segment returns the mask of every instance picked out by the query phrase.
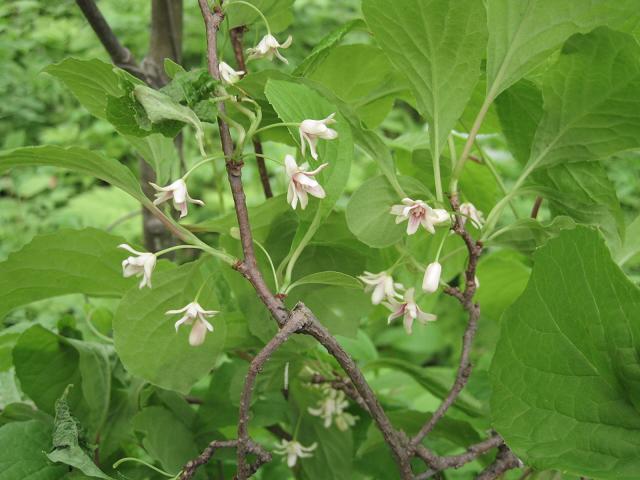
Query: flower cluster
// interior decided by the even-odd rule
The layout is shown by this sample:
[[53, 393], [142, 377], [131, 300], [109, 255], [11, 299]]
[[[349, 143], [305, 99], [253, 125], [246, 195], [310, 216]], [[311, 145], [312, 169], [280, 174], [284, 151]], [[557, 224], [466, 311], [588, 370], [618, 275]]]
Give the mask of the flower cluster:
[[321, 417], [325, 428], [329, 428], [333, 422], [340, 431], [345, 431], [355, 424], [358, 417], [350, 414], [344, 410], [350, 406], [343, 391], [337, 390], [332, 388], [324, 384], [323, 389], [324, 397], [318, 401], [317, 409], [309, 407], [308, 411], [311, 415]]

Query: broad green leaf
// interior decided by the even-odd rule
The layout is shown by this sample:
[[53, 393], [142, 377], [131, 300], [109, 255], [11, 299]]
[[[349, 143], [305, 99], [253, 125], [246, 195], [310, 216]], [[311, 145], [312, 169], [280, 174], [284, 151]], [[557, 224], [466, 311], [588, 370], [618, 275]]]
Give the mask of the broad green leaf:
[[63, 465], [54, 465], [49, 462], [45, 454], [51, 448], [51, 425], [37, 420], [11, 423], [0, 427], [0, 480], [60, 480], [68, 474], [68, 467]]
[[112, 478], [103, 473], [96, 465], [85, 449], [89, 449], [87, 442], [80, 424], [73, 416], [67, 401], [68, 390], [72, 387], [67, 387], [61, 397], [56, 401], [55, 408], [55, 416], [52, 447], [52, 451], [46, 455], [52, 462], [65, 464], [80, 471], [89, 477], [109, 480]]
[[[68, 58], [58, 63], [49, 66], [43, 70], [61, 80], [84, 107], [93, 115], [107, 121], [107, 105], [109, 97], [120, 97], [126, 94], [120, 83], [119, 74], [123, 75], [127, 73], [109, 64], [96, 59], [86, 60]], [[154, 134], [143, 138], [124, 135], [127, 139], [154, 169], [157, 175], [157, 181], [162, 185], [170, 179], [171, 170], [179, 163], [176, 150], [172, 145], [172, 140], [160, 134]], [[134, 81], [132, 76], [126, 76]]]
[[191, 109], [176, 102], [170, 97], [163, 93], [143, 85], [139, 85], [134, 88], [134, 94], [136, 98], [143, 106], [150, 120], [154, 123], [166, 120], [173, 120], [193, 125], [195, 132], [195, 137], [198, 143], [202, 155], [204, 156], [204, 131], [203, 126], [198, 117]]
[[524, 165], [530, 157], [534, 136], [543, 115], [543, 99], [541, 90], [532, 82], [525, 80], [521, 80], [513, 85], [498, 96], [496, 100], [496, 111], [505, 137], [510, 150], [516, 159]]
[[638, 412], [640, 368], [638, 357], [640, 291], [625, 276], [613, 261], [601, 237], [593, 230], [580, 227], [562, 233], [535, 254], [532, 275], [523, 294], [503, 316], [501, 334], [491, 368], [492, 393], [491, 406], [494, 426], [509, 446], [526, 464], [537, 469], [553, 468], [578, 475], [606, 479], [635, 479], [640, 468], [640, 416]]
[[[293, 20], [293, 6], [294, 0], [248, 0], [248, 2], [258, 8], [266, 17], [272, 32], [277, 33], [283, 31], [290, 25]], [[255, 9], [242, 4], [233, 5], [233, 0], [225, 4], [225, 12], [229, 20], [229, 28], [239, 27], [245, 25], [255, 25], [260, 33], [265, 30], [264, 22]], [[254, 35], [246, 35], [247, 40]], [[282, 43], [285, 39], [280, 39]]]
[[[381, 49], [370, 45], [357, 44], [333, 47], [325, 58], [312, 73], [306, 76], [332, 91], [335, 95], [352, 107], [359, 118], [370, 128], [374, 128], [382, 122], [392, 107], [395, 98], [402, 92], [408, 89], [408, 83], [405, 87], [404, 78], [393, 71], [387, 58]], [[349, 79], [348, 83], [345, 78]]]
[[[401, 203], [401, 198], [398, 194], [389, 184], [384, 177], [378, 176], [363, 183], [353, 194], [347, 206], [346, 213], [347, 223], [351, 231], [359, 240], [372, 247], [381, 248], [393, 245], [406, 235], [406, 223], [400, 224], [395, 224], [395, 218], [390, 212], [392, 205]], [[399, 177], [400, 184], [411, 198], [424, 198], [431, 195], [421, 183], [410, 177]]]
[[376, 39], [398, 71], [406, 75], [412, 85], [419, 109], [425, 116], [430, 126], [430, 136], [433, 155], [438, 155], [445, 145], [447, 137], [463, 112], [480, 75], [480, 66], [486, 42], [486, 16], [483, 3], [476, 0], [402, 0], [394, 2], [392, 9], [385, 0], [364, 0], [362, 12]]
[[[418, 366], [403, 360], [392, 358], [382, 358], [367, 364], [366, 368], [388, 368], [404, 372], [412, 377], [423, 387], [435, 396], [441, 398], [445, 398], [451, 386], [453, 379], [451, 375], [445, 374], [445, 369], [434, 367], [427, 368]], [[471, 416], [480, 416], [483, 412], [483, 408], [481, 402], [474, 397], [467, 391], [463, 391], [458, 397], [453, 406]]]
[[222, 267], [212, 258], [201, 261], [186, 264], [167, 272], [157, 272], [154, 276], [153, 289], [130, 289], [120, 303], [113, 320], [115, 348], [128, 371], [156, 385], [186, 394], [194, 383], [207, 374], [215, 364], [225, 342], [226, 331], [224, 312], [210, 320], [215, 331], [208, 333], [204, 344], [198, 347], [190, 346], [188, 340], [190, 326], [184, 326], [176, 333], [174, 323], [181, 317], [165, 315], [166, 310], [180, 309], [194, 300], [199, 289], [206, 282], [198, 301], [206, 310], [219, 310], [219, 298], [213, 287], [215, 278], [206, 273], [203, 262], [213, 262], [217, 271]]
[[196, 457], [199, 453], [193, 434], [190, 428], [186, 425], [168, 409], [160, 406], [153, 406], [142, 409], [133, 419], [133, 428], [144, 435], [142, 442], [147, 453], [160, 462], [162, 468], [171, 473], [177, 473], [190, 460]]
[[351, 288], [360, 289], [362, 286], [358, 280], [352, 276], [340, 272], [330, 271], [321, 272], [310, 274], [298, 279], [290, 286], [289, 290], [292, 290], [294, 287], [309, 284], [316, 284], [337, 286], [345, 288]]
[[72, 293], [82, 293], [90, 296], [113, 297], [121, 295], [134, 284], [135, 280], [122, 278], [121, 263], [128, 253], [116, 247], [123, 242], [122, 238], [111, 235], [103, 231], [91, 228], [81, 230], [61, 230], [55, 233], [37, 236], [28, 244], [19, 251], [11, 254], [5, 262], [0, 263], [0, 318], [14, 308], [34, 301]]
[[298, 65], [294, 71], [294, 75], [301, 76], [305, 76], [314, 71], [317, 67], [331, 51], [331, 49], [335, 46], [350, 32], [355, 29], [359, 29], [365, 26], [363, 20], [359, 19], [355, 19], [343, 24], [335, 30], [326, 35], [321, 41], [317, 43], [313, 49], [305, 59]]
[[491, 243], [510, 247], [525, 254], [530, 254], [537, 248], [547, 242], [550, 238], [554, 238], [559, 235], [561, 231], [575, 228], [576, 224], [570, 217], [562, 216], [554, 218], [552, 222], [544, 223], [534, 219], [526, 219], [518, 220], [499, 230], [491, 237]]
[[71, 407], [87, 430], [93, 435], [99, 431], [105, 420], [109, 403], [111, 383], [110, 359], [103, 345], [72, 339], [58, 335], [36, 324], [24, 332], [18, 340], [13, 350], [14, 364], [22, 389], [40, 409], [50, 414], [54, 414], [56, 401], [63, 395], [68, 385], [73, 384], [68, 400]]
[[531, 188], [542, 197], [549, 207], [553, 215], [566, 215], [573, 218], [577, 223], [600, 226], [611, 245], [619, 245], [624, 235], [624, 217], [616, 193], [615, 187], [608, 177], [605, 169], [600, 161], [564, 163], [546, 168], [538, 169], [533, 176], [534, 184]]
[[633, 37], [604, 28], [600, 28], [589, 34], [573, 36], [565, 45], [556, 65], [550, 69], [543, 82], [544, 114], [534, 139], [528, 169], [565, 162], [579, 162], [603, 159], [621, 151], [640, 147], [640, 47]]
[[0, 174], [12, 168], [26, 166], [53, 166], [70, 170], [100, 179], [128, 193], [144, 204], [151, 204], [140, 188], [137, 178], [127, 167], [115, 160], [83, 148], [77, 147], [64, 148], [56, 146], [40, 146], [36, 147], [26, 147], [0, 152]]
[[614, 258], [619, 265], [623, 265], [640, 253], [640, 216], [637, 216], [626, 228], [626, 234], [625, 239], [621, 246], [614, 250]]
[[601, 25], [608, 25], [614, 28], [625, 27], [630, 29], [637, 25], [637, 3], [633, 0], [622, 0], [615, 2], [604, 0], [523, 0], [519, 1], [505, 0], [487, 0], [487, 19], [489, 35], [487, 54], [488, 100], [492, 101], [498, 95], [544, 61], [551, 53], [559, 48], [567, 38], [576, 33], [586, 33]]

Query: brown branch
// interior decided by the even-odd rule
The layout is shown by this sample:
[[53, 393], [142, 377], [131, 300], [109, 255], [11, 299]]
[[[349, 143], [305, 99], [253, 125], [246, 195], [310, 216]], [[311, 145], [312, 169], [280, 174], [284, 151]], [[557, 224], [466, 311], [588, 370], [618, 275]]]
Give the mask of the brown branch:
[[493, 480], [499, 477], [504, 473], [509, 470], [523, 466], [521, 461], [510, 451], [506, 445], [501, 445], [495, 460], [495, 461], [476, 477], [476, 480]]
[[75, 0], [85, 17], [109, 55], [114, 64], [146, 82], [146, 76], [130, 51], [121, 44], [99, 9], [93, 0]]
[[536, 219], [538, 215], [539, 211], [540, 208], [543, 201], [543, 197], [539, 196], [537, 196], [534, 203], [530, 216], [531, 218]]
[[[209, 462], [217, 450], [223, 448], [237, 448], [238, 444], [238, 440], [216, 440], [211, 442], [199, 456], [189, 462], [184, 466], [180, 475], [179, 480], [190, 480], [196, 473], [199, 467]], [[254, 473], [264, 464], [270, 462], [272, 458], [270, 453], [265, 450], [259, 445], [249, 440], [247, 447], [248, 451], [257, 457], [256, 461], [249, 466], [250, 476]]]
[[[266, 166], [265, 159], [260, 155], [263, 155], [263, 151], [262, 144], [259, 138], [255, 136], [252, 141], [256, 155], [256, 161], [263, 190], [266, 198], [271, 198], [273, 194], [270, 183], [268, 171]], [[240, 70], [244, 72], [243, 76], [248, 73], [244, 56], [243, 43], [243, 39], [246, 28], [243, 25], [230, 30], [231, 43], [233, 48], [238, 70]]]
[[246, 462], [246, 456], [248, 452], [248, 446], [250, 442], [248, 429], [251, 398], [257, 376], [273, 353], [292, 335], [301, 329], [307, 321], [306, 316], [298, 310], [298, 305], [293, 310], [291, 316], [284, 325], [259, 353], [254, 357], [249, 366], [240, 400], [238, 427], [237, 462], [237, 472], [238, 480], [246, 480], [250, 475], [250, 469]]
[[457, 298], [468, 313], [468, 322], [462, 339], [462, 350], [455, 380], [453, 385], [442, 403], [411, 441], [412, 448], [416, 448], [425, 436], [429, 434], [455, 401], [467, 383], [472, 371], [472, 366], [470, 358], [472, 345], [477, 329], [480, 312], [480, 305], [473, 302], [476, 286], [475, 275], [478, 261], [482, 251], [482, 245], [480, 241], [475, 241], [467, 231], [462, 220], [463, 218], [459, 213], [459, 198], [455, 194], [450, 197], [450, 202], [456, 215], [453, 227], [453, 231], [461, 237], [467, 247], [469, 254], [468, 264], [465, 273], [465, 290], [461, 291], [454, 287], [445, 288], [445, 292]]
[[[459, 468], [491, 450], [504, 444], [504, 442], [499, 435], [493, 435], [487, 439], [474, 445], [468, 446], [466, 452], [461, 454], [448, 456], [439, 456], [421, 444], [417, 445], [416, 450], [416, 456], [424, 460], [432, 470], [432, 475], [440, 471], [450, 468]], [[428, 476], [423, 478], [429, 478]]]

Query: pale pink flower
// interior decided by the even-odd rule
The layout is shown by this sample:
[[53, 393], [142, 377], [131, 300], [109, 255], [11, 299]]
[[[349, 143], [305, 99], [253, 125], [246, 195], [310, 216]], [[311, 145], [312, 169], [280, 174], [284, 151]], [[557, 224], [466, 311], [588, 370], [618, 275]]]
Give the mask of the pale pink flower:
[[279, 48], [286, 49], [292, 44], [292, 36], [290, 35], [284, 43], [280, 44], [276, 38], [270, 34], [266, 34], [261, 40], [256, 47], [247, 49], [248, 56], [247, 61], [259, 58], [265, 58], [272, 60], [274, 55], [279, 59], [286, 64], [288, 64], [288, 60], [279, 53]]
[[439, 285], [442, 268], [441, 264], [438, 262], [433, 262], [428, 265], [425, 271], [422, 286], [423, 291], [430, 293], [436, 292], [439, 287]]
[[302, 155], [304, 155], [306, 150], [306, 146], [308, 143], [312, 158], [316, 160], [318, 159], [317, 146], [318, 139], [332, 140], [338, 137], [337, 131], [326, 126], [337, 122], [334, 118], [335, 112], [321, 120], [317, 120], [307, 119], [301, 122], [299, 129]]
[[325, 192], [321, 185], [313, 177], [328, 165], [327, 163], [321, 165], [313, 171], [306, 171], [309, 167], [308, 162], [298, 166], [293, 156], [286, 154], [285, 161], [285, 169], [289, 182], [287, 198], [288, 203], [295, 209], [299, 200], [302, 209], [305, 209], [308, 203], [308, 194], [321, 199], [325, 197]]
[[466, 202], [460, 205], [459, 210], [462, 215], [460, 220], [463, 226], [469, 218], [472, 224], [476, 229], [480, 229], [484, 223], [483, 213], [476, 208], [472, 203]]
[[405, 292], [403, 302], [391, 299], [384, 305], [392, 311], [388, 318], [388, 323], [399, 317], [403, 317], [404, 328], [408, 334], [412, 334], [412, 327], [415, 320], [417, 320], [423, 325], [430, 321], [435, 321], [437, 316], [420, 310], [415, 301], [414, 294], [414, 289], [410, 288]]
[[308, 458], [314, 456], [310, 453], [317, 448], [317, 443], [314, 443], [308, 447], [305, 447], [300, 443], [295, 440], [288, 441], [284, 439], [281, 439], [280, 443], [276, 445], [275, 452], [280, 455], [287, 455], [287, 465], [291, 468], [296, 465], [298, 458]]
[[232, 68], [231, 66], [224, 62], [219, 62], [219, 73], [222, 80], [226, 83], [230, 85], [237, 83], [242, 77], [245, 72], [241, 70], [237, 71]]
[[147, 252], [139, 252], [127, 244], [121, 244], [117, 246], [132, 253], [136, 256], [131, 256], [122, 261], [123, 275], [126, 278], [133, 276], [143, 276], [139, 286], [140, 289], [146, 286], [151, 287], [151, 276], [155, 266], [157, 258], [155, 254]]
[[192, 199], [188, 193], [186, 184], [183, 178], [181, 178], [167, 186], [161, 187], [151, 182], [152, 187], [157, 191], [154, 205], [158, 205], [172, 199], [174, 208], [180, 212], [180, 218], [182, 218], [188, 214], [188, 203], [197, 204], [203, 206], [204, 202], [200, 200]]
[[213, 317], [220, 312], [212, 310], [211, 311], [205, 310], [195, 301], [188, 304], [181, 309], [175, 310], [170, 310], [165, 313], [168, 315], [184, 314], [175, 324], [176, 333], [181, 325], [193, 325], [189, 337], [189, 343], [193, 346], [198, 346], [204, 343], [207, 331], [213, 332], [214, 328], [207, 320], [208, 317]]
[[395, 205], [391, 207], [390, 213], [396, 216], [396, 223], [398, 224], [408, 219], [407, 234], [411, 235], [415, 233], [421, 224], [428, 232], [435, 234], [435, 226], [450, 221], [450, 215], [446, 210], [442, 209], [432, 208], [423, 201], [419, 200], [413, 200], [409, 198], [404, 198], [401, 205]]
[[401, 298], [401, 296], [395, 289], [403, 289], [403, 284], [395, 283], [391, 275], [390, 275], [385, 272], [381, 272], [376, 274], [366, 271], [365, 270], [364, 274], [358, 277], [365, 285], [365, 292], [372, 292], [371, 302], [375, 305], [380, 304], [384, 299], [397, 297]]

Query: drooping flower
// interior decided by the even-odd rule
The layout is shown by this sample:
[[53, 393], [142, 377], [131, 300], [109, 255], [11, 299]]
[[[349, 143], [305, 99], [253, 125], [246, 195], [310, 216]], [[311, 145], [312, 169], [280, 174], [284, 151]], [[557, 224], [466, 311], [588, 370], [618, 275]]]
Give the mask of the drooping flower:
[[385, 299], [397, 297], [401, 299], [401, 295], [396, 290], [396, 289], [400, 290], [404, 288], [401, 284], [395, 283], [391, 275], [390, 275], [385, 272], [376, 273], [376, 274], [366, 271], [365, 270], [364, 274], [358, 277], [365, 285], [365, 292], [373, 292], [372, 295], [371, 300], [374, 305], [378, 305]]
[[332, 140], [338, 137], [337, 131], [327, 126], [336, 122], [334, 118], [335, 112], [330, 115], [322, 120], [317, 120], [307, 119], [301, 122], [299, 128], [302, 155], [304, 155], [306, 150], [306, 146], [308, 143], [312, 158], [316, 160], [318, 159], [317, 149], [316, 148], [318, 139]]
[[280, 455], [286, 455], [287, 459], [287, 465], [291, 468], [296, 465], [298, 458], [308, 458], [314, 456], [310, 453], [317, 448], [317, 443], [315, 442], [308, 447], [305, 447], [300, 443], [295, 440], [288, 441], [284, 439], [281, 439], [280, 443], [276, 445], [275, 452]]
[[280, 44], [276, 38], [270, 34], [266, 34], [261, 40], [256, 47], [247, 49], [248, 61], [253, 59], [266, 58], [272, 60], [274, 55], [279, 59], [286, 64], [288, 64], [288, 60], [279, 53], [279, 48], [286, 49], [292, 44], [292, 36], [290, 35], [284, 43]]
[[189, 343], [193, 346], [198, 346], [204, 343], [207, 331], [213, 332], [214, 328], [207, 320], [208, 317], [213, 317], [220, 312], [212, 310], [205, 310], [195, 301], [188, 304], [184, 307], [180, 309], [167, 311], [166, 315], [173, 315], [185, 313], [175, 324], [176, 333], [181, 325], [193, 325], [189, 337]]
[[287, 198], [288, 203], [295, 209], [299, 200], [302, 209], [305, 209], [308, 203], [308, 194], [321, 199], [325, 197], [325, 192], [321, 185], [313, 177], [328, 165], [327, 163], [321, 165], [313, 171], [306, 171], [310, 167], [306, 162], [298, 166], [293, 156], [286, 154], [285, 161], [285, 169], [289, 182]]
[[321, 417], [325, 428], [329, 428], [334, 421], [339, 430], [346, 431], [349, 427], [354, 425], [358, 417], [352, 415], [345, 410], [349, 405], [344, 392], [329, 387], [325, 389], [325, 395], [323, 399], [319, 400], [317, 408], [308, 407], [308, 411], [311, 415]]
[[222, 80], [226, 83], [230, 85], [234, 84], [241, 79], [245, 72], [241, 70], [237, 71], [235, 70], [229, 65], [225, 62], [219, 62], [219, 73]]
[[126, 278], [133, 276], [143, 276], [139, 286], [140, 289], [146, 286], [151, 287], [151, 278], [157, 259], [155, 254], [147, 252], [139, 252], [127, 244], [121, 244], [117, 246], [132, 253], [136, 256], [131, 256], [122, 261], [123, 275]]
[[476, 208], [472, 203], [467, 202], [460, 204], [459, 210], [462, 215], [461, 220], [463, 226], [469, 218], [472, 224], [476, 229], [480, 229], [484, 225], [484, 220], [483, 213]]
[[408, 219], [407, 234], [411, 235], [415, 233], [421, 224], [428, 232], [435, 234], [435, 226], [450, 221], [450, 215], [445, 209], [432, 208], [421, 200], [415, 200], [408, 198], [404, 198], [401, 205], [392, 205], [390, 212], [392, 215], [396, 215], [396, 223], [398, 224]]
[[197, 204], [203, 206], [204, 202], [200, 200], [192, 199], [188, 193], [186, 184], [183, 178], [181, 178], [164, 187], [162, 187], [150, 182], [153, 188], [157, 191], [154, 205], [158, 205], [172, 199], [174, 208], [180, 212], [180, 218], [182, 218], [188, 214], [188, 203]]
[[411, 334], [414, 321], [417, 320], [423, 325], [430, 321], [435, 321], [437, 316], [429, 313], [423, 312], [418, 306], [415, 301], [414, 293], [414, 289], [410, 288], [405, 292], [403, 301], [401, 302], [391, 298], [385, 305], [393, 312], [388, 317], [388, 323], [402, 316], [404, 327], [407, 333]]
[[422, 286], [423, 291], [430, 293], [437, 291], [439, 284], [442, 268], [441, 264], [437, 261], [429, 264], [425, 270]]

